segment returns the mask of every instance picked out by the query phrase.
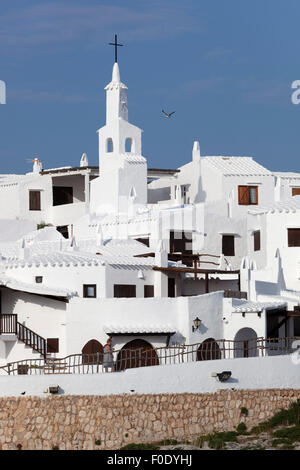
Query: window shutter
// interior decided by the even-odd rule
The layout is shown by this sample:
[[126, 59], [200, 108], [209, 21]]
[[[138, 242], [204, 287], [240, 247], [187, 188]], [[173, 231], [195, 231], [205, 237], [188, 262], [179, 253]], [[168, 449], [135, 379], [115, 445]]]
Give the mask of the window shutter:
[[144, 288], [144, 296], [145, 298], [154, 297], [154, 285], [145, 285]]
[[57, 338], [47, 338], [47, 353], [55, 353], [59, 352], [59, 339]]
[[40, 191], [31, 191], [30, 189], [29, 194], [29, 210], [41, 210], [40, 197]]
[[118, 285], [114, 285], [114, 297], [118, 298], [131, 297], [136, 297], [136, 285], [122, 285], [116, 284]]
[[248, 205], [249, 201], [249, 197], [248, 188], [247, 186], [238, 186], [238, 203], [241, 205]]
[[292, 196], [300, 195], [300, 187], [297, 188], [297, 187], [293, 188], [292, 189]]

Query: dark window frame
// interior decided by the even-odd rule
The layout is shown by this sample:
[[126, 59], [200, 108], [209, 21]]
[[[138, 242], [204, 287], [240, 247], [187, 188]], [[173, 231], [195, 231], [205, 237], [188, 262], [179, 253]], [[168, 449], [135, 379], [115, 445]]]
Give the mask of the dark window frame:
[[43, 281], [43, 276], [35, 276], [35, 282], [38, 283], [42, 283]]
[[[95, 284], [84, 284], [83, 287], [83, 297], [86, 298], [96, 298], [97, 296], [97, 285]], [[94, 290], [94, 294], [92, 295], [88, 295], [88, 290], [89, 288], [93, 288]]]

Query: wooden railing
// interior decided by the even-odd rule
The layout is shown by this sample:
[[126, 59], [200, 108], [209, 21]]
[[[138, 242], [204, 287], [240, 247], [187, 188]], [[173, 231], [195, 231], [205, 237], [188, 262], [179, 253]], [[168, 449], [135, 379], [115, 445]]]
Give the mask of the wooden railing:
[[103, 360], [103, 353], [87, 354], [76, 354], [58, 359], [31, 359], [10, 363], [0, 368], [0, 374], [18, 375], [23, 374], [35, 375], [60, 374], [92, 374], [110, 371], [119, 371], [131, 368], [150, 366], [167, 365], [211, 360], [284, 355], [293, 353], [300, 354], [300, 337], [284, 337], [282, 338], [258, 338], [241, 341], [220, 340], [210, 341], [188, 345], [171, 346], [153, 349], [124, 349], [114, 352], [115, 360], [113, 369], [108, 368]]

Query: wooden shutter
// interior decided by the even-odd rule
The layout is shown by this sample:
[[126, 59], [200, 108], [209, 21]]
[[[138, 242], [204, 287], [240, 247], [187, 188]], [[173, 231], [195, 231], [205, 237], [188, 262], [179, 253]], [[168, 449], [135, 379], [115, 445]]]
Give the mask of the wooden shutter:
[[144, 297], [146, 298], [150, 297], [154, 297], [154, 285], [144, 285]]
[[136, 285], [122, 285], [116, 284], [118, 285], [114, 285], [114, 297], [118, 298], [131, 297], [136, 297]]
[[234, 244], [234, 236], [232, 235], [223, 235], [222, 238], [222, 252], [224, 255], [225, 256], [233, 256], [235, 255]]
[[300, 187], [295, 187], [293, 188], [292, 189], [292, 196], [300, 195]]
[[47, 338], [47, 353], [55, 353], [59, 352], [59, 339], [57, 338]]
[[36, 191], [30, 190], [29, 193], [29, 210], [41, 210], [40, 197], [40, 191]]
[[292, 229], [288, 229], [288, 246], [291, 247], [299, 247], [300, 245], [300, 228], [290, 228]]
[[239, 205], [248, 205], [249, 203], [249, 193], [248, 186], [238, 186], [238, 201]]
[[259, 251], [260, 249], [260, 231], [255, 231], [253, 235], [254, 235], [254, 251]]

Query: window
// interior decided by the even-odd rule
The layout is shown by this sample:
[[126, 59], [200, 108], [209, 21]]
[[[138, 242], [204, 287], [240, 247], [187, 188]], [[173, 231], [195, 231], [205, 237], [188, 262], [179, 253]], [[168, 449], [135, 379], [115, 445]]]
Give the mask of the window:
[[145, 298], [154, 297], [154, 285], [144, 285], [144, 296]]
[[300, 245], [300, 228], [291, 228], [289, 229], [288, 230], [288, 246], [291, 247], [299, 247]]
[[33, 210], [32, 211], [36, 210], [40, 211], [41, 209], [41, 202], [40, 191], [34, 190], [30, 190], [29, 193], [29, 210]]
[[106, 142], [106, 152], [108, 153], [112, 153], [113, 151], [113, 140], [110, 138], [108, 138]]
[[114, 285], [114, 297], [118, 298], [131, 297], [136, 297], [136, 285], [121, 285], [118, 284]]
[[254, 251], [260, 251], [260, 231], [256, 231], [253, 233], [254, 243]]
[[47, 338], [47, 353], [58, 353], [59, 351], [59, 339], [57, 338]]
[[234, 236], [232, 235], [223, 235], [222, 238], [222, 254], [225, 256], [234, 256], [235, 254], [234, 240]]
[[178, 252], [186, 254], [192, 254], [192, 235], [190, 232], [178, 231], [170, 231], [170, 253], [176, 253]]
[[42, 283], [43, 281], [43, 277], [41, 276], [36, 276], [35, 278], [35, 282], [38, 283]]
[[258, 203], [258, 187], [256, 186], [238, 186], [238, 204], [241, 205], [257, 205]]
[[96, 285], [94, 284], [92, 285], [83, 285], [83, 297], [88, 298], [96, 298]]
[[300, 195], [300, 187], [293, 187], [292, 190], [292, 196]]
[[73, 187], [55, 186], [53, 186], [53, 206], [68, 204], [74, 203], [73, 202]]

